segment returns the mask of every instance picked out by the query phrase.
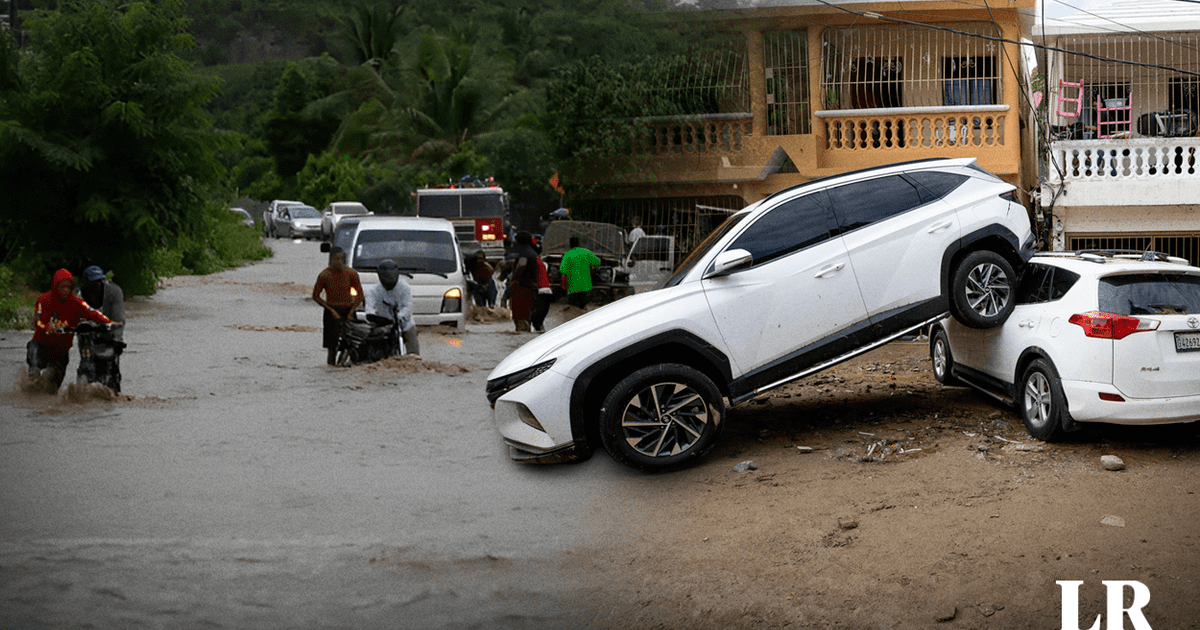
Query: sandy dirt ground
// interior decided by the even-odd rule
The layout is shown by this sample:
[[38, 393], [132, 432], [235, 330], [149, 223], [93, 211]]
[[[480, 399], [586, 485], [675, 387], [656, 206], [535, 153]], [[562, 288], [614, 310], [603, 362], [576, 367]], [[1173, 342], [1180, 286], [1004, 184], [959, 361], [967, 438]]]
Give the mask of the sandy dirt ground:
[[[925, 341], [898, 342], [731, 410], [722, 440], [698, 466], [670, 474], [642, 475], [616, 464], [602, 452], [580, 465], [536, 467], [512, 463], [489, 419], [482, 388], [492, 365], [533, 335], [512, 333], [501, 312], [477, 314], [466, 331], [422, 328], [423, 356], [342, 370], [324, 367], [315, 308], [305, 297], [321, 263], [313, 245], [272, 240], [276, 258], [211, 277], [173, 279], [157, 296], [131, 302], [124, 395], [104, 397], [34, 396], [17, 391], [28, 332], [0, 332], [0, 554], [0, 630], [34, 628], [1063, 628], [1061, 580], [1080, 580], [1078, 627], [1087, 628], [1107, 609], [1103, 580], [1139, 580], [1153, 596], [1142, 612], [1153, 629], [1200, 628], [1200, 438], [1196, 427], [1090, 427], [1053, 446], [1030, 439], [1012, 412], [967, 389], [941, 387], [931, 376]], [[1100, 456], [1122, 457], [1126, 470], [1103, 470]], [[577, 314], [556, 306], [550, 325]]]
[[[588, 597], [616, 604], [596, 617], [610, 628], [1088, 628], [1106, 609], [1105, 579], [1143, 582], [1153, 597], [1142, 611], [1152, 628], [1200, 628], [1200, 443], [1195, 425], [1135, 428], [1093, 425], [1054, 445], [1031, 440], [1015, 413], [970, 390], [938, 386], [932, 375], [925, 341], [897, 342], [733, 410], [722, 441], [700, 466], [675, 474], [622, 480], [628, 506], [603, 524], [607, 528], [624, 528], [631, 538], [601, 554], [624, 575]], [[1079, 580], [1079, 625], [1063, 625], [1061, 580]], [[1102, 455], [1118, 455], [1127, 469], [1108, 472], [1099, 464]], [[736, 464], [752, 461], [758, 469], [734, 473]], [[1124, 606], [1132, 605], [1133, 587], [1125, 588]]]

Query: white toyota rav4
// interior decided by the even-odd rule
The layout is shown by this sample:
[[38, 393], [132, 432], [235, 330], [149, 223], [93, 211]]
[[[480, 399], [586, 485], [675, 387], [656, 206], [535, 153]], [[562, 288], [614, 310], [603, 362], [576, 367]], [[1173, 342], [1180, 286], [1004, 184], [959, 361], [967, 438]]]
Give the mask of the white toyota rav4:
[[622, 299], [573, 320], [525, 344], [502, 361], [489, 376], [487, 391], [496, 424], [516, 461], [559, 462], [588, 457], [599, 443], [618, 461], [644, 472], [671, 469], [692, 462], [713, 446], [723, 426], [726, 407], [874, 348], [951, 313], [968, 327], [987, 328], [1001, 324], [1012, 310], [1016, 269], [1033, 255], [1034, 242], [1026, 209], [1015, 201], [1015, 187], [976, 166], [974, 159], [933, 159], [875, 168], [809, 182], [776, 193], [736, 213], [702, 242], [658, 289]]
[[1200, 421], [1200, 268], [1187, 265], [1185, 260], [1153, 253], [1057, 252], [1036, 255], [1025, 267], [1015, 298], [1016, 306], [1007, 323], [987, 331], [963, 327], [949, 318], [931, 328], [931, 354], [936, 378], [946, 385], [969, 384], [1015, 407], [1032, 437], [1050, 441], [1086, 422], [1125, 424], [1158, 424]]

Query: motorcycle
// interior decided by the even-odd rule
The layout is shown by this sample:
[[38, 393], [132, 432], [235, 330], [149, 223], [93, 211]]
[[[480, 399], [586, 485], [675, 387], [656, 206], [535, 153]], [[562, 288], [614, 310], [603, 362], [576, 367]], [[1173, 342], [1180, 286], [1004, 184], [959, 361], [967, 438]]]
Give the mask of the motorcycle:
[[398, 321], [394, 319], [389, 320], [369, 313], [365, 322], [346, 319], [342, 321], [341, 332], [335, 357], [335, 365], [343, 367], [375, 362], [386, 358], [406, 354]]
[[99, 383], [116, 392], [121, 392], [121, 376], [119, 368], [119, 358], [127, 344], [117, 339], [113, 329], [120, 324], [108, 325], [83, 320], [75, 329], [80, 355], [80, 362], [77, 372], [77, 384]]

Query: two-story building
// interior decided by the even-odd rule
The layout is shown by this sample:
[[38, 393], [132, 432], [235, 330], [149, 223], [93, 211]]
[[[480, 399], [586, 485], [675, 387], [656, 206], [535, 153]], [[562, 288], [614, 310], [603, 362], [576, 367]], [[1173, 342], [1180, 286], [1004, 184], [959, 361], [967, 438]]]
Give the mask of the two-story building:
[[861, 2], [798, 0], [788, 6], [700, 12], [684, 22], [702, 43], [694, 55], [696, 67], [663, 89], [697, 90], [718, 96], [701, 99], [706, 109], [675, 116], [637, 119], [629, 149], [576, 175], [593, 183], [588, 198], [571, 200], [577, 216], [627, 225], [637, 215], [650, 233], [674, 234], [684, 252], [728, 213], [793, 184], [862, 168], [931, 157], [976, 157], [980, 166], [1029, 191], [1037, 180], [1021, 185], [1022, 161], [1023, 112], [1030, 111], [1020, 78], [1025, 75], [1018, 41], [1031, 35], [1034, 0], [910, 0], [903, 2]]
[[1099, 9], [1056, 20], [1034, 31], [1035, 40], [1048, 48], [1039, 54], [1039, 73], [1044, 72], [1048, 93], [1043, 112], [1054, 134], [1042, 146], [1040, 204], [1048, 221], [1052, 249], [1151, 249], [1185, 257], [1195, 265], [1200, 257], [1200, 165], [1198, 159], [1197, 115], [1200, 111], [1200, 4], [1160, 0], [1122, 0]]

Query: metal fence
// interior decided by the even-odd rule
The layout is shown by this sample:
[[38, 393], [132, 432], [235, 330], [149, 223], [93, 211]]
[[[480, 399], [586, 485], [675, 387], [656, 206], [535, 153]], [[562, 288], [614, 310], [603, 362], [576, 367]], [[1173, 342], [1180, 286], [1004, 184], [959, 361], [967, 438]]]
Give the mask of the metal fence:
[[1113, 234], [1109, 235], [1095, 234], [1076, 234], [1067, 236], [1068, 250], [1094, 249], [1113, 250], [1155, 251], [1186, 259], [1193, 265], [1200, 263], [1200, 233], [1169, 233], [1165, 234]]

